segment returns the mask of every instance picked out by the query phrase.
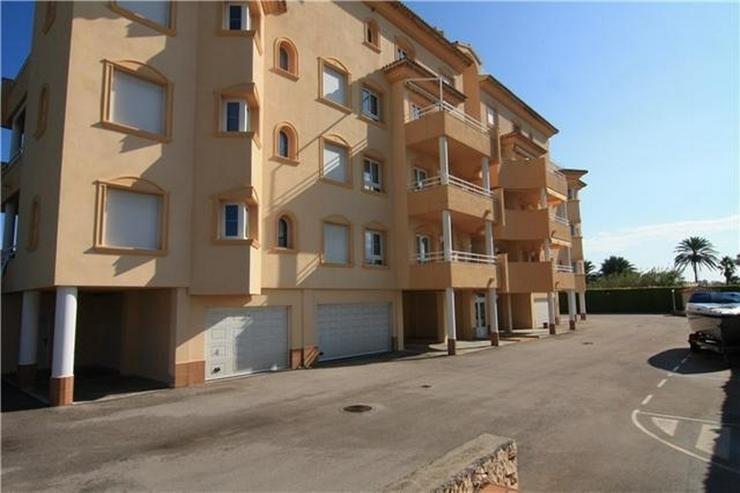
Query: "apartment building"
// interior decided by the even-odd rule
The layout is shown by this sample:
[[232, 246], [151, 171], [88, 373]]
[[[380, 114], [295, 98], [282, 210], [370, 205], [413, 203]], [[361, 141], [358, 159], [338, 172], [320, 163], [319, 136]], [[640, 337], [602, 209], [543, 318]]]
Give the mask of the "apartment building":
[[2, 205], [4, 214], [2, 347], [4, 373], [16, 372], [20, 385], [31, 386], [48, 379], [50, 402], [59, 406], [73, 401], [75, 369], [103, 368], [179, 386], [264, 371], [308, 367], [318, 362], [403, 349], [410, 342], [447, 342], [448, 354], [455, 354], [457, 339], [484, 339], [497, 346], [500, 332], [546, 325], [554, 331], [559, 318], [556, 292], [568, 292], [570, 327], [576, 324], [576, 291], [585, 317], [579, 196], [584, 171], [559, 169], [549, 157], [549, 140], [558, 130], [491, 75], [484, 74], [473, 46], [449, 41], [400, 2], [111, 2], [37, 3], [31, 54], [15, 80], [3, 79], [2, 126], [12, 130], [11, 160], [2, 167]]

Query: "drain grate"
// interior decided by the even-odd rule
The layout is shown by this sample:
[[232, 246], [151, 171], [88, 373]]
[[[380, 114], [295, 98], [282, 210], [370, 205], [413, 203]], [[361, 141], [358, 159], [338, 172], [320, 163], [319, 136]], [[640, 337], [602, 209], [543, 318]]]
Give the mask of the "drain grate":
[[343, 408], [344, 411], [352, 413], [362, 413], [367, 412], [373, 409], [371, 406], [362, 404], [357, 404], [353, 405], [350, 405]]

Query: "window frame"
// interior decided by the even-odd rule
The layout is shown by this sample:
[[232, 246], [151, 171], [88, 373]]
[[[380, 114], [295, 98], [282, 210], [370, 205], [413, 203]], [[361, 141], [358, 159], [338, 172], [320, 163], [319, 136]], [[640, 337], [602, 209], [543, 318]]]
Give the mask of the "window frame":
[[[367, 47], [376, 52], [379, 53], [381, 52], [380, 38], [380, 29], [378, 24], [375, 19], [367, 19], [363, 24], [363, 44]], [[373, 36], [374, 40], [367, 39], [369, 33]]]
[[[370, 268], [388, 268], [387, 251], [387, 231], [379, 225], [370, 224], [365, 226], [363, 234], [363, 267]], [[376, 254], [367, 250], [368, 242], [368, 237], [379, 237], [380, 254]], [[371, 244], [371, 250], [376, 245]], [[379, 260], [379, 263], [375, 263], [374, 260]]]
[[[416, 52], [414, 47], [411, 41], [404, 37], [399, 37], [396, 38], [394, 49], [394, 61], [398, 61], [404, 59], [415, 61], [416, 57]], [[405, 56], [400, 56], [401, 52], [403, 52]]]
[[[99, 180], [95, 181], [96, 191], [96, 206], [94, 232], [93, 251], [103, 254], [126, 255], [163, 256], [168, 254], [168, 240], [169, 194], [158, 186], [145, 179], [130, 177], [111, 180]], [[156, 249], [148, 249], [137, 247], [129, 247], [105, 244], [107, 194], [110, 189], [133, 193], [137, 193], [158, 196], [160, 200], [160, 209], [159, 228], [160, 246]]]
[[173, 36], [176, 34], [176, 2], [171, 0], [167, 0], [169, 5], [169, 25], [163, 25], [136, 12], [130, 10], [124, 7], [116, 0], [109, 0], [109, 8], [121, 16], [144, 25], [154, 30], [166, 35]]
[[[251, 132], [251, 112], [248, 101], [244, 98], [240, 98], [228, 96], [228, 97], [221, 97], [221, 125], [219, 131], [226, 134], [245, 134]], [[238, 130], [228, 130], [229, 118], [228, 111], [229, 105], [235, 103], [239, 105], [238, 126]]]
[[[219, 219], [219, 239], [227, 241], [249, 240], [250, 236], [249, 205], [245, 202], [240, 200], [225, 200], [220, 202]], [[237, 207], [237, 235], [227, 235], [226, 212], [228, 207]]]
[[[272, 159], [285, 164], [294, 165], [300, 164], [299, 159], [299, 148], [298, 133], [294, 126], [288, 122], [280, 122], [275, 126], [273, 134], [273, 154]], [[280, 136], [281, 132], [285, 132], [289, 140], [288, 141], [288, 156], [284, 156], [281, 154], [280, 143]]]
[[[259, 120], [260, 104], [254, 83], [245, 83], [229, 87], [221, 90], [214, 93], [214, 134], [216, 137], [233, 138], [254, 138], [256, 144], [261, 145], [259, 141]], [[246, 120], [246, 130], [242, 131], [225, 131], [226, 115], [225, 111], [227, 102], [244, 102], [246, 106], [245, 116]]]
[[[103, 95], [103, 102], [101, 110], [101, 126], [108, 129], [133, 135], [151, 140], [167, 143], [171, 141], [172, 129], [172, 113], [173, 85], [167, 78], [151, 66], [138, 62], [115, 62], [108, 60], [103, 61], [104, 69], [103, 78], [104, 82]], [[111, 114], [112, 93], [113, 81], [116, 70], [125, 74], [153, 84], [158, 85], [164, 89], [163, 120], [164, 133], [155, 133], [114, 121]]]
[[[353, 186], [352, 148], [345, 140], [338, 136], [334, 135], [321, 136], [319, 140], [319, 179], [324, 182], [330, 184], [350, 188], [354, 187]], [[341, 181], [330, 178], [325, 175], [324, 152], [326, 145], [332, 145], [338, 147], [344, 148], [347, 156], [346, 169], [345, 173], [346, 181]]]
[[[294, 215], [287, 211], [283, 211], [276, 215], [276, 219], [274, 223], [274, 242], [272, 251], [276, 253], [297, 253], [297, 236], [296, 232], [297, 228], [297, 223]], [[280, 246], [280, 227], [281, 221], [286, 221], [287, 225], [287, 246]]]
[[[384, 96], [383, 92], [368, 84], [363, 84], [360, 89], [360, 116], [372, 123], [383, 125], [385, 120], [384, 101]], [[367, 111], [365, 107], [366, 97], [366, 92], [369, 98], [374, 97], [376, 101], [377, 115], [375, 115]]]
[[[430, 255], [432, 251], [432, 235], [427, 233], [417, 233], [415, 236], [416, 241], [415, 250], [416, 255], [417, 263], [430, 263]], [[427, 241], [427, 250], [422, 258], [422, 251], [421, 247], [424, 239]]]
[[[366, 154], [362, 156], [362, 191], [373, 194], [384, 194], [386, 191], [384, 175], [384, 161], [381, 159], [373, 155]], [[370, 182], [371, 187], [366, 180], [366, 172], [365, 168], [368, 163], [371, 165], [376, 165], [378, 170], [378, 176], [377, 189], [372, 187], [377, 183]]]
[[[321, 238], [320, 265], [328, 267], [335, 267], [350, 268], [354, 266], [354, 255], [353, 232], [353, 227], [350, 221], [342, 216], [332, 216], [321, 221], [321, 228], [320, 232]], [[325, 227], [328, 225], [339, 226], [346, 228], [347, 242], [347, 262], [345, 263], [327, 261], [326, 256], [326, 231]]]
[[[246, 245], [259, 248], [259, 235], [260, 231], [259, 214], [259, 204], [253, 187], [246, 186], [221, 192], [210, 196], [211, 219], [210, 238], [212, 244], [225, 246], [232, 245]], [[244, 237], [223, 237], [223, 212], [225, 204], [243, 204], [244, 222], [246, 226]]]
[[[420, 190], [424, 189], [420, 185], [421, 182], [429, 178], [429, 171], [424, 168], [416, 166], [412, 166], [412, 185], [414, 190]], [[417, 175], [422, 173], [426, 176], [423, 180], [419, 180]]]
[[[486, 104], [486, 125], [490, 128], [498, 127], [498, 112], [494, 106]], [[492, 122], [490, 121], [493, 114]]]
[[[222, 30], [234, 33], [252, 31], [252, 18], [249, 2], [245, 1], [240, 2], [238, 1], [229, 1], [223, 3], [222, 22]], [[241, 13], [240, 19], [241, 27], [238, 29], [231, 29], [231, 13], [230, 11], [231, 7], [241, 7]]]
[[[273, 47], [273, 66], [272, 70], [279, 75], [283, 76], [291, 80], [296, 81], [299, 79], [299, 58], [298, 51], [295, 44], [292, 40], [284, 37], [280, 37], [275, 40]], [[289, 58], [289, 65], [287, 70], [283, 68], [281, 64], [280, 53], [284, 47]]]
[[[352, 113], [352, 80], [350, 71], [340, 62], [335, 59], [326, 59], [319, 56], [319, 67], [318, 74], [319, 78], [318, 91], [318, 100], [328, 105], [348, 114]], [[326, 67], [334, 71], [339, 73], [345, 77], [345, 87], [346, 101], [343, 103], [337, 102], [329, 98], [324, 95], [324, 72]]]

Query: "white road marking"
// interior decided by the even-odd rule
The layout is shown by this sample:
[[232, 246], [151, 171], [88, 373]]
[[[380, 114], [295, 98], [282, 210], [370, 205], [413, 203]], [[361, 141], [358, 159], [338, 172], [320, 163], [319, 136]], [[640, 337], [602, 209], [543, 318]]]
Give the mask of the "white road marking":
[[711, 420], [699, 418], [695, 418], [668, 414], [649, 411], [640, 411], [640, 414], [667, 418], [680, 420], [683, 421], [687, 421], [703, 423], [712, 424], [717, 426], [740, 427], [740, 422], [736, 423], [728, 422], [722, 422]]
[[667, 381], [666, 377], [657, 384], [657, 388], [661, 388]]
[[657, 417], [652, 417], [651, 419], [653, 423], [665, 433], [670, 436], [673, 437], [675, 434], [679, 421], [674, 419], [661, 418]]
[[677, 372], [681, 365], [680, 364], [676, 366], [670, 371], [674, 372]]
[[733, 468], [721, 463], [716, 462], [692, 452], [679, 447], [647, 430], [637, 419], [637, 415], [642, 412], [636, 408], [632, 413], [631, 418], [634, 425], [641, 431], [647, 435], [664, 444], [691, 457], [695, 458], [706, 463], [711, 463], [720, 468], [736, 473], [740, 473], [740, 469]]
[[730, 437], [731, 429], [727, 427], [719, 427], [714, 425], [702, 424], [701, 429], [695, 447], [704, 452], [718, 457], [727, 461], [730, 456]]
[[653, 396], [653, 394], [649, 394], [649, 395], [645, 397], [646, 398], [642, 401], [641, 405], [646, 405], [649, 403]]

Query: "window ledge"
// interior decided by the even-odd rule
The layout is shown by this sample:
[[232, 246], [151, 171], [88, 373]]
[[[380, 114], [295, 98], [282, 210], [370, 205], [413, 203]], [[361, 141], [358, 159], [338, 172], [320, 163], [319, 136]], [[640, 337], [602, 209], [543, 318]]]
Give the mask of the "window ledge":
[[354, 266], [353, 263], [342, 263], [328, 262], [323, 260], [320, 262], [320, 266], [326, 267], [339, 268], [351, 268]]
[[334, 101], [324, 97], [318, 97], [318, 101], [329, 106], [339, 110], [347, 114], [351, 114], [353, 112], [352, 108], [348, 106]]
[[319, 181], [327, 184], [341, 187], [350, 189], [354, 188], [351, 181], [343, 182], [331, 179], [324, 176], [320, 176]]
[[156, 141], [164, 143], [168, 143], [172, 141], [171, 137], [163, 134], [157, 134], [125, 125], [109, 121], [104, 120], [100, 122], [101, 127], [110, 130], [125, 133], [150, 140]]
[[245, 138], [245, 139], [254, 137], [255, 133], [254, 131], [241, 131], [237, 132], [217, 131], [215, 133], [215, 137], [222, 138]]
[[240, 245], [242, 246], [246, 245], [252, 247], [257, 248], [261, 247], [259, 243], [256, 239], [252, 238], [223, 238], [219, 237], [212, 239], [212, 243], [218, 245], [227, 245], [236, 246]]
[[382, 265], [373, 264], [363, 263], [362, 267], [366, 269], [375, 270], [389, 270], [390, 268], [391, 267], [387, 264], [380, 264]]
[[300, 165], [300, 161], [296, 159], [288, 158], [278, 155], [273, 155], [271, 159], [274, 161], [284, 164], [293, 166], [297, 166]]
[[216, 35], [220, 36], [229, 37], [236, 37], [253, 38], [257, 32], [253, 29], [247, 30], [234, 30], [222, 28], [216, 29]]
[[167, 251], [163, 249], [152, 250], [137, 248], [117, 247], [101, 245], [95, 245], [92, 250], [96, 253], [114, 255], [127, 255], [150, 256], [163, 256], [167, 255]]
[[358, 117], [359, 119], [376, 126], [382, 129], [386, 129], [386, 125], [384, 121], [382, 120], [376, 120], [368, 116], [362, 112], [361, 111]]
[[282, 69], [283, 68], [276, 67], [272, 67], [271, 71], [276, 74], [289, 79], [293, 81], [298, 81], [299, 79], [299, 75]]
[[295, 255], [299, 252], [294, 248], [278, 247], [277, 246], [270, 249], [270, 253], [277, 254], [291, 254]]
[[381, 53], [381, 51], [380, 47], [366, 41], [367, 40], [363, 41], [363, 45], [367, 47], [373, 51], [377, 53]]
[[386, 190], [377, 191], [368, 189], [363, 186], [361, 189], [361, 191], [369, 195], [380, 197], [387, 197], [387, 194]]

